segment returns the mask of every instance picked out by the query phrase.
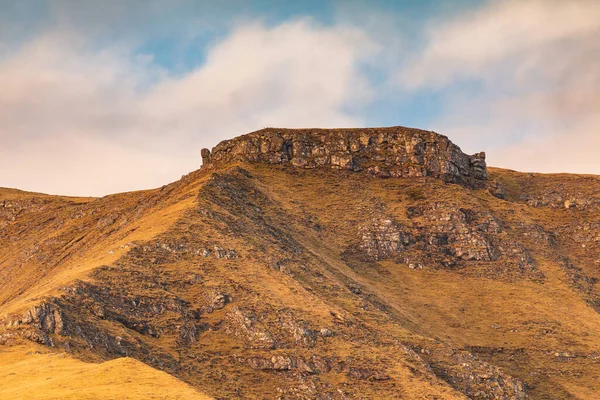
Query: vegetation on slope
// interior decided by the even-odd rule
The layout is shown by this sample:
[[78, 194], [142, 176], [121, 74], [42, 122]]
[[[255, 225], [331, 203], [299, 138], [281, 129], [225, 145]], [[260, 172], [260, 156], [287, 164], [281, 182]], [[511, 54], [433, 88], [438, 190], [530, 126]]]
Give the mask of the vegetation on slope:
[[178, 399], [207, 400], [211, 398], [202, 394], [166, 373], [158, 371], [136, 360], [129, 358], [122, 358], [95, 364], [85, 363], [62, 354], [53, 353], [48, 349], [39, 345], [27, 344], [6, 348], [0, 348], [0, 398], [15, 400], [25, 399], [50, 400], [86, 399], [91, 400], [126, 399], [130, 400], [153, 399], [173, 400]]
[[[383, 179], [349, 171], [296, 169], [282, 166], [241, 163], [195, 173], [161, 190], [125, 194], [85, 201], [52, 198], [41, 206], [28, 206], [1, 228], [0, 276], [6, 289], [0, 302], [5, 319], [0, 334], [6, 347], [28, 337], [85, 360], [99, 362], [127, 355], [173, 375], [212, 396], [226, 398], [523, 398], [593, 398], [600, 373], [600, 320], [597, 289], [600, 227], [597, 197], [600, 182], [594, 177], [532, 175], [493, 169], [489, 176], [507, 187], [507, 201], [495, 197], [485, 190], [474, 190], [428, 178]], [[36, 205], [34, 195], [18, 201]]]

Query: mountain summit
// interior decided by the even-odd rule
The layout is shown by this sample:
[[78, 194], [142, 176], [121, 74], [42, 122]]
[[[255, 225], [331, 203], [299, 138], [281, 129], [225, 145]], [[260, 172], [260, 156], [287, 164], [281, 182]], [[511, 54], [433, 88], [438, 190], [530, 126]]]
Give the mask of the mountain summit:
[[219, 143], [211, 152], [207, 149], [202, 150], [203, 165], [211, 166], [237, 161], [261, 162], [271, 164], [286, 164], [309, 169], [324, 167], [350, 170], [356, 172], [363, 171], [381, 177], [413, 177], [432, 176], [440, 178], [447, 182], [462, 183], [476, 186], [487, 178], [485, 156], [483, 152], [470, 156], [466, 155], [446, 137], [433, 132], [401, 127], [345, 129], [293, 129], [267, 128]]
[[[594, 176], [529, 174], [486, 167], [485, 154], [466, 155], [445, 136], [423, 130], [393, 127], [356, 129], [264, 129], [220, 143], [211, 151], [202, 149], [203, 167], [162, 188], [95, 198], [71, 198], [0, 189], [0, 383], [1, 398], [107, 398], [159, 398], [282, 399], [595, 399], [600, 371], [600, 179]], [[149, 388], [146, 392], [131, 389], [134, 380]], [[40, 371], [39, 365], [47, 366], [56, 384]], [[85, 381], [65, 378], [75, 373], [86, 377]], [[108, 383], [101, 371], [112, 371]]]

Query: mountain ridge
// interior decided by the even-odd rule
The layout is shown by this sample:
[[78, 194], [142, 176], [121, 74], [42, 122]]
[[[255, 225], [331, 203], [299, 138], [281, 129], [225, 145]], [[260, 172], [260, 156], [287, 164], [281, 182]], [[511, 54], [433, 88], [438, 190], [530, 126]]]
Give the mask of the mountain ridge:
[[465, 184], [472, 187], [482, 186], [487, 177], [486, 170], [485, 153], [481, 152], [470, 156], [465, 154], [445, 136], [433, 132], [399, 126], [375, 128], [315, 129], [298, 129], [266, 128], [243, 135], [233, 139], [220, 142], [212, 150], [202, 149], [203, 166], [210, 168], [216, 164], [242, 160], [253, 162], [263, 162], [271, 164], [287, 164], [308, 169], [324, 167], [350, 170], [355, 172], [364, 171], [380, 177], [403, 177], [436, 176], [448, 182]]
[[[6, 291], [0, 299], [0, 344], [11, 347], [26, 338], [85, 361], [101, 362], [127, 355], [168, 373], [215, 398], [593, 398], [595, 378], [600, 372], [600, 305], [598, 287], [600, 181], [574, 175], [556, 177], [490, 168], [482, 185], [449, 184], [443, 173], [393, 177], [371, 173], [359, 159], [360, 172], [325, 163], [311, 169], [291, 162], [258, 162], [233, 156], [210, 160], [204, 167], [163, 188], [82, 201], [67, 198], [21, 199], [10, 207], [0, 207], [0, 279]], [[279, 144], [263, 154], [256, 142], [249, 147], [251, 155], [280, 153]], [[390, 143], [366, 141], [365, 151]], [[348, 150], [348, 142], [326, 156]], [[293, 145], [289, 160], [302, 153]], [[504, 196], [491, 193], [500, 186]]]

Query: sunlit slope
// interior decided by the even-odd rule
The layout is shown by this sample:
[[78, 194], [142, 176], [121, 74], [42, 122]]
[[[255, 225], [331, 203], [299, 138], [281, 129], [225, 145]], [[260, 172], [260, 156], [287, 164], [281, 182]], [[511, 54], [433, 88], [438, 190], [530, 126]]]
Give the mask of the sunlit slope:
[[[259, 398], [277, 393], [303, 393], [310, 398], [317, 393], [384, 398], [401, 394], [408, 398], [465, 398], [462, 394], [429, 372], [410, 348], [387, 338], [387, 343], [372, 343], [368, 327], [376, 328], [377, 320], [360, 327], [360, 335], [354, 339], [360, 321], [348, 314], [343, 305], [347, 300], [354, 310], [361, 302], [345, 295], [342, 305], [310, 292], [311, 288], [290, 276], [282, 275], [266, 265], [265, 257], [280, 256], [296, 247], [296, 239], [280, 228], [253, 220], [256, 215], [244, 209], [254, 196], [261, 196], [252, 179], [235, 169], [222, 175], [201, 175], [191, 183], [197, 197], [164, 232], [133, 243], [112, 263], [91, 268], [84, 281], [76, 280], [56, 289], [59, 296], [36, 300], [43, 305], [11, 319], [3, 335], [9, 345], [14, 338], [25, 337], [66, 349], [83, 359], [97, 361], [127, 355], [134, 357], [156, 368], [170, 372], [203, 391], [217, 397]], [[328, 266], [309, 256], [310, 265], [323, 271], [331, 278], [336, 292], [344, 289], [345, 282], [327, 271]], [[395, 329], [400, 337], [411, 336], [410, 332], [399, 327]], [[240, 183], [242, 193], [230, 193], [231, 185]], [[265, 211], [279, 214], [284, 210], [268, 209], [272, 205], [263, 205]], [[309, 373], [309, 384], [303, 382], [305, 371]]]
[[[596, 389], [600, 370], [600, 327], [598, 279], [600, 275], [600, 220], [598, 210], [600, 195], [600, 180], [594, 176], [529, 174], [493, 169], [491, 177], [506, 184], [508, 200], [498, 199], [486, 191], [475, 191], [433, 180], [380, 180], [353, 174], [316, 174], [300, 170], [285, 175], [275, 169], [256, 166], [255, 171], [261, 186], [290, 213], [289, 219], [303, 223], [298, 239], [318, 255], [331, 255], [330, 264], [361, 286], [362, 295], [374, 296], [388, 307], [400, 324], [424, 336], [439, 339], [458, 349], [466, 349], [525, 382], [532, 398], [581, 396]], [[354, 249], [361, 246], [361, 236], [372, 220], [389, 219], [413, 229], [430, 242], [420, 250], [418, 242], [401, 249], [398, 258], [364, 262], [363, 254], [353, 255]], [[437, 232], [456, 232], [462, 229], [484, 230], [491, 243], [505, 253], [494, 260], [467, 260], [449, 268], [436, 264], [441, 260], [430, 254], [447, 251], [448, 247], [434, 240]], [[466, 221], [453, 220], [456, 215], [467, 215]], [[409, 263], [422, 264], [416, 269], [409, 268]], [[343, 262], [335, 261], [335, 255], [342, 255]], [[415, 212], [418, 207], [426, 210], [422, 215]], [[572, 203], [568, 209], [564, 204], [567, 199]], [[499, 225], [490, 230], [489, 224]]]
[[154, 369], [136, 360], [129, 358], [121, 358], [97, 364], [82, 362], [66, 355], [51, 352], [43, 346], [29, 344], [5, 348], [0, 347], [0, 399], [13, 400], [23, 399], [52, 400], [87, 399], [91, 400], [128, 399], [134, 400], [151, 399], [186, 399], [203, 400], [211, 398], [192, 388], [168, 374]]
[[[56, 228], [50, 218], [64, 204], [33, 216], [22, 215], [7, 229], [29, 229], [23, 235], [7, 233], [12, 250], [3, 252], [6, 283], [19, 276], [29, 285], [11, 289], [0, 312], [9, 314], [10, 325], [0, 326], [0, 337], [42, 340], [85, 360], [99, 361], [128, 356], [169, 374], [216, 398], [315, 398], [317, 394], [337, 398], [500, 398], [517, 399], [594, 398], [600, 374], [599, 264], [600, 256], [600, 183], [596, 177], [569, 175], [532, 175], [490, 168], [490, 178], [506, 186], [506, 199], [497, 198], [485, 189], [475, 190], [429, 178], [380, 178], [354, 172], [239, 163], [197, 172], [161, 190], [133, 193], [68, 205], [69, 209], [89, 211], [83, 224], [74, 220]], [[36, 222], [44, 237], [83, 237], [64, 258], [66, 245], [41, 247], [33, 264], [25, 264], [31, 274], [48, 267], [40, 282], [30, 283], [19, 270], [18, 246], [37, 244]], [[31, 317], [12, 311], [40, 303], [46, 304]], [[105, 214], [114, 222], [103, 227]]]
[[0, 286], [0, 306], [3, 312], [11, 312], [29, 307], [42, 297], [54, 293], [59, 288], [77, 279], [85, 279], [94, 268], [114, 262], [137, 241], [146, 240], [168, 229], [186, 209], [192, 206], [199, 181], [189, 178], [155, 190], [126, 193], [98, 198], [80, 198], [53, 196], [0, 188]]

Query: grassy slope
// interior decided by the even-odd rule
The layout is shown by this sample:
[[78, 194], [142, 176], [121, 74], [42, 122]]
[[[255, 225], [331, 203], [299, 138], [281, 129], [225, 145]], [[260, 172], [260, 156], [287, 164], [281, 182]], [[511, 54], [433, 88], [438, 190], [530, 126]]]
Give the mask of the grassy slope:
[[[89, 273], [99, 266], [113, 263], [126, 252], [132, 242], [156, 236], [172, 225], [183, 212], [193, 204], [194, 198], [188, 194], [196, 191], [198, 182], [180, 187], [120, 194], [99, 199], [55, 196], [0, 188], [0, 201], [10, 201], [24, 207], [19, 221], [37, 234], [10, 236], [11, 247], [4, 247], [0, 252], [4, 268], [0, 269], [1, 286], [0, 301], [2, 314], [21, 311], [30, 307], [42, 298], [56, 294], [60, 288], [78, 279], [86, 279]], [[81, 399], [210, 399], [173, 377], [130, 358], [117, 359], [98, 364], [88, 364], [64, 355], [49, 352], [42, 346], [26, 344], [0, 350], [0, 399]], [[55, 253], [68, 252], [55, 268], [40, 267], [41, 262], [33, 260], [18, 263], [20, 254], [12, 249], [34, 246], [45, 239], [62, 236], [66, 237], [55, 246]], [[151, 212], [145, 213], [131, 223], [125, 223], [114, 231], [103, 232], [99, 235], [92, 234], [107, 210], [117, 211], [117, 216], [128, 213], [143, 201], [159, 196], [163, 191], [168, 193], [152, 203]], [[85, 245], [69, 253], [67, 245], [82, 234], [92, 236]], [[99, 214], [78, 220], [72, 219], [74, 214]], [[60, 220], [59, 224], [44, 223], [46, 214], [52, 214], [50, 221]], [[7, 268], [11, 263], [18, 264], [19, 268]], [[39, 201], [43, 208], [36, 206]], [[31, 205], [33, 210], [27, 215]]]
[[85, 279], [94, 268], [113, 263], [127, 251], [133, 243], [153, 237], [168, 229], [183, 213], [194, 204], [194, 195], [201, 182], [190, 178], [159, 189], [119, 194], [96, 199], [52, 196], [9, 189], [0, 189], [0, 203], [7, 200], [23, 208], [17, 212], [19, 224], [0, 233], [4, 245], [0, 250], [0, 283], [3, 289], [0, 293], [0, 305], [4, 313], [20, 311], [29, 307], [43, 297], [56, 294], [58, 289], [78, 279]]
[[[471, 275], [470, 271], [412, 270], [403, 265], [390, 262], [379, 263], [382, 269], [363, 268], [359, 271], [346, 272], [391, 306], [421, 334], [443, 340], [457, 348], [481, 347], [502, 352], [489, 355], [482, 349], [481, 357], [498, 365], [527, 383], [534, 398], [561, 397], [593, 398], [590, 394], [599, 389], [600, 363], [596, 360], [600, 350], [600, 315], [584, 301], [582, 294], [573, 287], [565, 271], [553, 260], [547, 259], [549, 251], [541, 244], [523, 239], [538, 260], [539, 268], [547, 276], [544, 283], [523, 279], [492, 279]], [[530, 175], [492, 168], [492, 178], [506, 182], [511, 202], [500, 200], [482, 191], [473, 192], [455, 185], [444, 185], [437, 182], [418, 183], [399, 180], [382, 180], [351, 174], [340, 180], [332, 174], [321, 176], [302, 171], [292, 175], [282, 174], [274, 169], [258, 167], [266, 188], [290, 210], [295, 210], [300, 220], [307, 213], [317, 216], [320, 223], [331, 228], [335, 234], [314, 242], [316, 252], [323, 251], [319, 242], [335, 243], [341, 251], [355, 238], [344, 235], [352, 224], [378, 212], [375, 204], [385, 203], [384, 213], [400, 221], [407, 221], [406, 208], [424, 201], [411, 199], [407, 194], [410, 188], [420, 187], [428, 201], [455, 202], [463, 207], [483, 207], [510, 224], [524, 221], [541, 226], [558, 235], [559, 249], [552, 251], [573, 256], [579, 267], [590, 276], [598, 276], [599, 270], [593, 261], [600, 259], [599, 248], [588, 246], [586, 254], [581, 254], [581, 247], [570, 242], [569, 231], [561, 228], [599, 219], [597, 213], [571, 210], [529, 207], [518, 200], [519, 193], [537, 193], [560, 184], [564, 192], [594, 195], [600, 192], [600, 179], [590, 176], [537, 174], [532, 182]], [[555, 355], [567, 352], [576, 354], [577, 358], [564, 359]], [[520, 349], [528, 349], [527, 355], [519, 356]]]
[[[246, 309], [260, 308], [267, 304], [281, 310], [292, 308], [303, 313], [308, 320], [315, 324], [331, 325], [332, 310], [343, 311], [314, 295], [310, 295], [300, 283], [264, 268], [263, 264], [241, 260], [232, 272], [230, 263], [209, 261], [211, 272], [205, 275], [202, 291], [198, 292], [188, 290], [181, 292], [175, 288], [163, 293], [155, 288], [140, 290], [136, 283], [117, 273], [115, 286], [125, 286], [127, 291], [142, 296], [171, 296], [175, 294], [192, 304], [205, 297], [205, 293], [209, 287], [220, 288], [225, 284], [234, 285], [245, 290], [252, 287], [253, 295], [239, 303]], [[222, 336], [222, 332], [213, 336], [210, 331], [204, 334], [190, 353], [212, 355], [223, 363], [220, 367], [228, 374], [238, 372], [246, 378], [232, 386], [228, 380], [223, 381], [224, 374], [217, 367], [213, 370], [206, 368], [186, 374], [185, 364], [180, 375], [200, 389], [207, 383], [211, 393], [228, 393], [236, 387], [242, 388], [246, 393], [276, 393], [281, 384], [280, 377], [252, 371], [247, 367], [228, 366], [228, 357], [224, 358], [221, 354], [230, 354], [232, 350], [241, 348], [239, 340]], [[60, 287], [77, 279], [96, 280], [85, 275], [97, 267], [117, 260], [127, 252], [106, 256], [106, 249], [114, 249], [119, 242], [115, 242], [115, 237], [124, 242], [130, 241], [130, 236], [113, 235], [102, 235], [102, 242], [96, 242], [92, 248], [85, 248], [84, 256], [90, 258], [81, 263], [60, 265], [44, 278], [43, 284], [36, 284], [5, 304], [1, 312], [12, 312], [34, 303], [39, 296], [60, 293]], [[178, 209], [177, 218], [160, 218], [160, 206], [136, 222], [133, 230], [141, 240], [150, 241], [154, 238], [163, 241], [172, 238], [177, 241], [179, 233], [173, 231], [175, 221], [190, 223], [186, 212], [195, 214], [195, 201], [186, 195], [197, 191], [199, 187], [211, 179], [207, 176], [199, 176], [186, 184], [175, 184], [181, 187], [168, 197], [172, 208]], [[444, 383], [430, 377], [423, 371], [416, 371], [402, 359], [394, 360], [393, 369], [389, 371], [394, 380], [389, 384], [384, 382], [380, 386], [400, 385], [403, 389], [396, 389], [408, 398], [427, 398], [454, 399], [463, 397]], [[340, 338], [334, 348], [340, 356], [357, 354], [371, 358], [373, 363], [388, 358], [384, 349], [377, 351], [376, 347], [350, 345]], [[210, 226], [201, 232], [204, 239], [228, 243], [242, 253], [249, 251], [247, 244], [230, 237], [218, 226]], [[180, 277], [202, 271], [199, 266], [188, 262], [162, 267], [159, 273], [176, 281]], [[159, 339], [140, 338], [148, 345], [177, 358], [179, 356], [173, 338], [165, 335]], [[222, 312], [206, 316], [205, 323], [222, 324], [227, 315]], [[133, 194], [115, 195], [115, 202], [126, 205], [134, 195], [143, 198], [144, 192]], [[333, 382], [342, 385], [348, 384], [346, 374], [333, 374]], [[143, 286], [159, 271], [153, 271], [139, 283]], [[122, 331], [122, 327], [117, 327], [115, 334], [125, 336], [136, 332]], [[145, 237], [138, 234], [145, 224], [153, 228], [145, 230]], [[79, 358], [99, 360], [79, 353]], [[133, 264], [127, 268], [137, 268], [143, 266]], [[288, 352], [284, 351], [277, 353], [285, 356]], [[360, 390], [369, 391], [369, 385]], [[324, 349], [333, 350], [323, 343]], [[105, 324], [108, 330], [116, 329]], [[99, 198], [98, 202], [107, 201]], [[185, 199], [177, 201], [181, 196]]]
[[93, 400], [126, 399], [186, 399], [205, 400], [211, 399], [168, 374], [154, 369], [136, 360], [129, 358], [121, 358], [98, 364], [86, 363], [62, 354], [56, 354], [42, 346], [29, 344], [0, 349], [0, 399], [18, 400], [23, 399], [53, 400], [86, 399]]
[[[519, 192], [536, 193], [558, 183], [573, 191], [581, 187], [593, 194], [599, 187], [596, 177], [531, 175], [495, 169], [490, 170], [492, 177], [505, 183], [509, 192], [508, 202], [497, 199], [483, 191], [473, 192], [459, 186], [424, 180], [382, 180], [358, 174], [296, 170], [290, 171], [278, 167], [254, 165], [245, 167], [253, 174], [255, 184], [277, 205], [262, 211], [274, 221], [288, 224], [293, 237], [326, 265], [319, 273], [331, 281], [350, 278], [391, 307], [395, 323], [378, 314], [359, 311], [351, 298], [316, 288], [296, 277], [274, 273], [251, 261], [240, 260], [232, 271], [232, 263], [214, 262], [204, 284], [219, 288], [225, 279], [253, 289], [252, 297], [244, 300], [246, 309], [269, 302], [283, 308], [292, 307], [327, 325], [332, 311], [351, 310], [375, 330], [384, 327], [392, 336], [416, 343], [434, 337], [458, 348], [480, 347], [478, 354], [526, 382], [534, 398], [594, 398], [600, 367], [593, 355], [600, 354], [600, 316], [584, 300], [582, 294], [573, 287], [566, 272], [553, 257], [553, 252], [569, 254], [578, 260], [578, 264], [589, 276], [598, 276], [598, 270], [593, 262], [600, 253], [591, 245], [584, 249], [568, 240], [569, 227], [598, 217], [571, 210], [529, 207], [519, 199]], [[389, 261], [352, 268], [340, 256], [355, 239], [357, 224], [383, 213], [408, 224], [407, 207], [420, 203], [406, 194], [418, 187], [428, 201], [456, 202], [463, 207], [487, 209], [508, 224], [526, 221], [558, 234], [559, 248], [550, 250], [539, 244], [525, 239], [547, 279], [542, 283], [520, 278], [492, 279], [475, 273], [477, 268], [456, 271], [428, 269], [417, 271]], [[129, 219], [115, 230], [103, 231], [43, 274], [38, 273], [42, 262], [20, 263], [26, 267], [0, 276], [4, 287], [2, 314], [23, 308], [41, 296], [55, 293], [56, 289], [77, 279], [85, 278], [94, 268], [117, 261], [128, 250], [120, 246], [136, 241], [148, 240], [172, 228], [174, 223], [197, 204], [194, 195], [208, 181], [208, 177], [198, 174], [176, 185], [162, 198], [156, 191], [125, 194], [97, 200], [78, 200], [65, 215], [66, 221], [73, 208], [111, 213], [118, 206], [118, 216], [134, 214], [136, 205], [154, 196], [159, 196], [137, 219]], [[434, 382], [430, 388], [410, 374], [405, 366], [398, 363], [394, 378], [401, 382], [406, 398], [436, 395], [450, 398], [456, 394]], [[197, 345], [202, 351], [227, 352], [240, 344], [208, 331]], [[57, 228], [76, 239], [80, 230], [91, 232], [101, 219], [92, 217], [82, 225], [69, 221]], [[260, 242], [253, 248], [215, 228], [205, 231], [205, 237], [227, 241], [234, 247], [242, 247], [241, 252], [260, 249]], [[162, 271], [169, 275], [197, 269], [195, 264], [172, 264]], [[15, 255], [9, 249], [0, 254], [4, 266], [15, 262]], [[57, 236], [55, 225], [41, 226], [40, 236]], [[330, 351], [338, 354], [351, 353], [339, 340]], [[17, 239], [17, 246], [31, 246], [32, 236], [22, 236]], [[323, 226], [318, 232], [302, 223], [309, 218]], [[218, 312], [207, 317], [207, 323], [217, 323], [225, 316]], [[203, 293], [180, 293], [191, 301]], [[376, 349], [365, 347], [365, 353], [377, 359]], [[30, 281], [33, 274], [37, 278], [28, 287], [13, 282]], [[565, 352], [576, 354], [576, 359], [555, 356]], [[44, 360], [50, 365], [62, 359], [48, 356]], [[25, 362], [15, 349], [14, 361]], [[289, 221], [280, 220], [282, 209]], [[20, 192], [20, 199], [30, 198]], [[29, 356], [26, 361], [38, 361]]]

